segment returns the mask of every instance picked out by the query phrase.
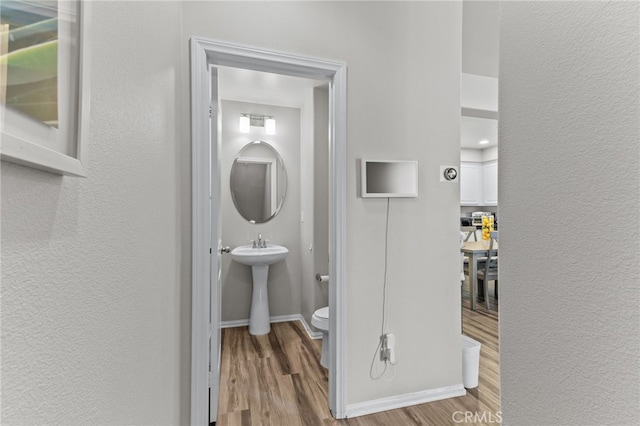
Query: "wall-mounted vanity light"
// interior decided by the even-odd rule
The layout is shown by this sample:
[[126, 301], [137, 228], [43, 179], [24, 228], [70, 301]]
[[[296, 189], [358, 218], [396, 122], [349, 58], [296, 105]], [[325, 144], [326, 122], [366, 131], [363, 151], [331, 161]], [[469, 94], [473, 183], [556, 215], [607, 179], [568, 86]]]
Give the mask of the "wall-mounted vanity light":
[[276, 131], [276, 123], [274, 118], [270, 117], [271, 118], [265, 118], [264, 122], [265, 126], [265, 133], [268, 135], [275, 135]]
[[276, 123], [274, 117], [262, 115], [242, 113], [239, 120], [239, 131], [242, 133], [249, 133], [251, 126], [260, 127], [264, 127], [266, 135], [275, 135], [276, 131]]
[[241, 114], [239, 121], [239, 131], [242, 133], [249, 133], [250, 127], [250, 119], [249, 115], [243, 114]]

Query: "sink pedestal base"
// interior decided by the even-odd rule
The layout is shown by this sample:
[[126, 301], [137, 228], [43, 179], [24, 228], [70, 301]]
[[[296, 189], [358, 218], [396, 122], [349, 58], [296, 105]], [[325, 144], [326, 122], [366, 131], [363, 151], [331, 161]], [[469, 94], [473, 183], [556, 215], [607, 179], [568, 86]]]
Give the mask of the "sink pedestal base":
[[249, 323], [249, 333], [252, 335], [262, 335], [270, 333], [270, 321], [267, 284], [269, 265], [252, 265], [252, 272], [253, 287]]

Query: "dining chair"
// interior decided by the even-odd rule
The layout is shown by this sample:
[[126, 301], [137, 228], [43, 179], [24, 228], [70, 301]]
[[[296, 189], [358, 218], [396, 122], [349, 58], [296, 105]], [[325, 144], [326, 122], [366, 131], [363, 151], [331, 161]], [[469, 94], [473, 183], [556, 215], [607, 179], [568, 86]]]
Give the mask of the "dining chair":
[[461, 226], [460, 231], [466, 235], [464, 240], [465, 242], [469, 241], [471, 237], [473, 237], [473, 241], [477, 241], [477, 237], [476, 234], [477, 228], [474, 226]]
[[498, 296], [498, 254], [497, 249], [494, 249], [494, 241], [498, 242], [498, 231], [492, 231], [490, 238], [489, 249], [486, 261], [482, 269], [478, 270], [477, 275], [478, 287], [483, 286], [486, 305], [487, 309], [490, 310], [490, 305], [488, 289], [488, 281], [494, 281], [495, 285], [494, 289], [496, 299]]
[[[472, 236], [474, 241], [477, 241], [476, 232], [476, 227], [470, 226], [462, 226], [460, 229], [460, 247], [462, 248], [465, 242], [469, 241]], [[469, 257], [463, 255], [465, 254], [461, 252], [460, 253], [461, 281], [464, 282], [468, 274], [469, 264]]]
[[[465, 257], [467, 260], [469, 259], [464, 256], [464, 253], [460, 252], [460, 277], [462, 284], [465, 280]], [[462, 248], [466, 240], [465, 238], [466, 236], [461, 230], [460, 235], [460, 248]]]
[[[464, 235], [463, 242], [474, 241], [478, 241], [477, 232], [477, 228], [474, 226], [462, 226], [459, 231]], [[464, 281], [464, 277], [469, 274], [469, 257], [465, 256], [462, 256], [462, 280]], [[481, 267], [484, 263], [484, 257], [479, 260], [478, 266]]]

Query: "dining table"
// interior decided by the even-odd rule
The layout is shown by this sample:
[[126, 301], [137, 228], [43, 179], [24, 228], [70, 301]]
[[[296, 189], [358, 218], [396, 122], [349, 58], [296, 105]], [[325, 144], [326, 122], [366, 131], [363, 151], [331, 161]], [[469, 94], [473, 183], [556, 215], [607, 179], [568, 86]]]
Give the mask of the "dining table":
[[[469, 260], [468, 272], [470, 281], [470, 286], [471, 310], [477, 310], [477, 300], [478, 294], [477, 277], [478, 265], [481, 259], [487, 259], [489, 252], [489, 248], [490, 240], [481, 240], [479, 241], [468, 241], [464, 242], [461, 248], [461, 251]], [[497, 252], [498, 248], [498, 242], [494, 241], [492, 252]], [[488, 297], [488, 295], [484, 295], [484, 297]]]

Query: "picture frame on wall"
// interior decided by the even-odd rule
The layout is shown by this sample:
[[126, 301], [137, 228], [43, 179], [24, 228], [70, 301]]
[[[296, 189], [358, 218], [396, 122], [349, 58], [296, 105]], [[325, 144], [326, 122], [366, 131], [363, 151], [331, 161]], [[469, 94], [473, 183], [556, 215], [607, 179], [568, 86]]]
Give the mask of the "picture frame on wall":
[[90, 1], [70, 0], [1, 0], [0, 6], [0, 152], [2, 160], [62, 175], [87, 176], [87, 142], [89, 127], [90, 95], [90, 56], [88, 48], [90, 39]]

